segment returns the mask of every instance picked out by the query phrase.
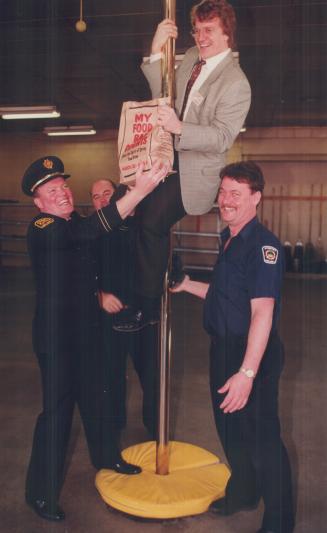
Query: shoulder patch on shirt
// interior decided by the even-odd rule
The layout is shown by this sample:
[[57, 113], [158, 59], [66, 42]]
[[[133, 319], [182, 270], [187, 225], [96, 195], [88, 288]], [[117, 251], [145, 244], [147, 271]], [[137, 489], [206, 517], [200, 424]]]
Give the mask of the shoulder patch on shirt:
[[43, 217], [45, 218], [41, 218], [35, 221], [34, 225], [39, 228], [42, 229], [43, 229], [47, 226], [53, 223], [54, 221], [54, 219], [50, 217]]
[[275, 264], [277, 263], [278, 255], [278, 251], [275, 247], [266, 245], [262, 247], [262, 251], [263, 257], [264, 262], [268, 264]]

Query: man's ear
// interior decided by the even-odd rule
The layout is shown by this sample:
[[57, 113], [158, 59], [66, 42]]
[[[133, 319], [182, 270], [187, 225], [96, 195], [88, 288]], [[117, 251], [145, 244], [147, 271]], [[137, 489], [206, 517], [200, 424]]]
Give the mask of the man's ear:
[[40, 198], [35, 196], [33, 199], [34, 203], [39, 210], [41, 210], [43, 206], [42, 202]]
[[260, 191], [255, 191], [253, 194], [253, 198], [256, 208], [260, 202], [262, 195]]

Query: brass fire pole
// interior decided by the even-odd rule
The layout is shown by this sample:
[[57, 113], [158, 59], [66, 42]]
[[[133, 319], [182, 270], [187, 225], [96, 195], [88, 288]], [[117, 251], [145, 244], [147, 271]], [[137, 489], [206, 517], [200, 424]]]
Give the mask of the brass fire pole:
[[[171, 343], [170, 310], [170, 296], [168, 288], [168, 273], [166, 273], [164, 284], [164, 290], [161, 302], [161, 315], [160, 338], [159, 352], [160, 356], [159, 363], [159, 379], [160, 383], [159, 390], [158, 423], [158, 433], [156, 447], [156, 473], [160, 475], [167, 475], [169, 472], [169, 402]], [[175, 41], [171, 37], [166, 44], [163, 52], [162, 65], [162, 95], [169, 98], [172, 106], [174, 101], [174, 73], [175, 51]], [[176, 16], [176, 0], [164, 0], [164, 17], [175, 20]], [[169, 265], [171, 262], [171, 252], [170, 256]]]
[[[210, 503], [218, 498], [224, 497], [226, 484], [230, 476], [229, 469], [213, 454], [199, 447], [183, 442], [169, 441], [169, 389], [171, 345], [170, 322], [170, 294], [168, 288], [168, 275], [166, 272], [164, 292], [161, 302], [161, 316], [160, 337], [158, 341], [159, 365], [158, 431], [157, 442], [145, 442], [131, 446], [123, 451], [124, 460], [141, 465], [143, 470], [138, 476], [130, 476], [128, 484], [111, 469], [100, 469], [96, 477], [96, 486], [102, 498], [108, 505], [125, 513], [143, 518], [160, 519], [183, 517], [206, 512]], [[162, 82], [163, 96], [169, 97], [170, 105], [174, 105], [173, 91], [174, 61], [174, 40], [170, 39], [164, 51]], [[165, 17], [175, 20], [176, 0], [164, 0]], [[156, 457], [156, 465], [153, 469], [154, 454]], [[176, 479], [180, 490], [176, 491]]]
[[[162, 96], [171, 98], [171, 102], [173, 105], [174, 97], [174, 78], [175, 56], [175, 40], [171, 38], [167, 41], [163, 51], [162, 64]], [[175, 21], [176, 17], [176, 0], [164, 0], [164, 17]]]

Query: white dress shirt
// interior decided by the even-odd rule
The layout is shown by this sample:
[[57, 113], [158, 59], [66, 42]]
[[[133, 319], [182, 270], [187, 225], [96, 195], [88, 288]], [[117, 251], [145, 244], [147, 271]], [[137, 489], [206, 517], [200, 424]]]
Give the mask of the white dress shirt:
[[[199, 89], [219, 63], [227, 56], [230, 51], [230, 47], [224, 51], [220, 53], [205, 60], [206, 64], [202, 66], [201, 72], [198, 77], [195, 81], [192, 87], [189, 95], [184, 113], [184, 121], [187, 114], [188, 109], [192, 101], [192, 96], [195, 96]], [[162, 53], [158, 53], [156, 54], [152, 54], [149, 59], [150, 63], [154, 62], [162, 58]]]

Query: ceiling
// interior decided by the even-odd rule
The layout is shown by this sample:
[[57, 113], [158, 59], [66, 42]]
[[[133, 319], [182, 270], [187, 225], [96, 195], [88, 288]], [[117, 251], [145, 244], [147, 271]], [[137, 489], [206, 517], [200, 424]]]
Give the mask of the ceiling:
[[[121, 103], [127, 100], [143, 100], [151, 96], [139, 68], [142, 56], [149, 54], [150, 42], [156, 25], [162, 18], [162, 0], [83, 0], [83, 17], [87, 24], [87, 32], [78, 34], [74, 26], [79, 17], [80, 0], [0, 0], [0, 106], [15, 105], [56, 105], [61, 114], [61, 118], [49, 120], [0, 121], [0, 132], [17, 132], [40, 131], [46, 126], [93, 124], [97, 130], [118, 128]], [[327, 126], [327, 0], [230, 0], [236, 11], [238, 22], [237, 39], [241, 65], [250, 81], [254, 93], [247, 126]], [[181, 54], [192, 44], [188, 13], [195, 0], [177, 0], [177, 19], [180, 35], [175, 50]]]

